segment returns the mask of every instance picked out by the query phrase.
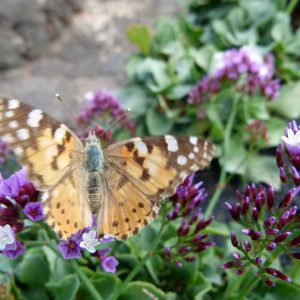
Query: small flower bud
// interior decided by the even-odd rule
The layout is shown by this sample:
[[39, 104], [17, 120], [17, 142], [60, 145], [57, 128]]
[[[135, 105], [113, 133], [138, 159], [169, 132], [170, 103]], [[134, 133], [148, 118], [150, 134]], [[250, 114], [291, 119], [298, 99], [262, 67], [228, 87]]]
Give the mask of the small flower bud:
[[268, 228], [276, 222], [276, 218], [273, 216], [272, 216], [266, 220], [265, 220], [264, 224], [263, 222], [265, 228]]
[[183, 246], [185, 247], [181, 247], [179, 250], [179, 253], [184, 254], [185, 254], [191, 251], [191, 247], [189, 246]]
[[222, 269], [229, 269], [233, 267], [234, 266], [233, 262], [230, 261], [226, 263], [221, 266]]
[[183, 258], [188, 262], [192, 262], [196, 260], [196, 257], [194, 256], [190, 256]]
[[269, 186], [267, 196], [267, 206], [269, 210], [273, 207], [274, 203], [275, 195], [274, 188], [271, 186]]
[[275, 287], [276, 285], [272, 279], [268, 278], [265, 280], [265, 283], [266, 285], [271, 287]]
[[287, 176], [285, 171], [283, 167], [280, 167], [279, 172], [280, 180], [284, 183], [288, 182], [287, 181]]
[[183, 266], [182, 262], [178, 261], [175, 262], [175, 264], [178, 265], [176, 266], [181, 268]]
[[246, 197], [250, 197], [251, 193], [251, 188], [249, 184], [247, 184], [245, 188], [245, 195]]
[[248, 240], [244, 240], [243, 243], [246, 251], [249, 252], [250, 252], [252, 247], [251, 246], [251, 245]]
[[165, 254], [167, 257], [171, 257], [172, 255], [171, 248], [170, 247], [166, 247], [165, 250]]
[[240, 254], [239, 254], [235, 252], [235, 253], [232, 254], [233, 258], [236, 260], [241, 260], [241, 258]]
[[296, 186], [300, 185], [300, 178], [299, 174], [297, 170], [294, 166], [292, 166], [291, 173], [293, 180]]
[[277, 244], [283, 242], [285, 240], [287, 240], [285, 239], [293, 233], [290, 232], [285, 232], [277, 236], [274, 240], [275, 243]]
[[266, 246], [266, 250], [269, 251], [273, 251], [276, 247], [276, 243], [272, 242], [270, 243]]
[[276, 149], [276, 161], [277, 165], [279, 168], [284, 166], [284, 162], [282, 152], [282, 147], [280, 143]]
[[290, 243], [290, 246], [293, 247], [298, 246], [300, 243], [300, 235], [296, 236]]
[[247, 212], [249, 208], [249, 205], [250, 201], [249, 197], [245, 197], [244, 202], [242, 205], [242, 213], [244, 216]]
[[234, 247], [238, 247], [238, 242], [236, 234], [233, 232], [231, 234], [231, 242]]
[[272, 229], [268, 228], [267, 230], [266, 228], [266, 233], [269, 235], [275, 235], [279, 233], [279, 230], [277, 229]]
[[279, 279], [287, 282], [291, 282], [291, 279], [286, 275], [280, 271], [278, 270], [276, 270], [276, 275], [278, 279], [279, 277]]
[[258, 221], [259, 216], [259, 212], [256, 207], [253, 207], [253, 213], [252, 211], [253, 219], [256, 221]]
[[257, 199], [256, 198], [258, 192], [257, 191], [256, 185], [253, 183], [251, 186], [251, 190], [253, 198], [253, 199]]
[[235, 272], [237, 275], [242, 275], [243, 274], [243, 270], [241, 269], [236, 269]]
[[290, 215], [289, 211], [286, 211], [281, 217], [279, 221], [278, 227], [281, 229], [284, 228], [288, 220]]
[[263, 262], [262, 258], [258, 257], [255, 259], [255, 263], [257, 266], [261, 266], [263, 263]]
[[262, 236], [262, 232], [261, 231], [257, 231], [257, 232], [252, 229], [243, 229], [242, 232], [247, 235], [251, 237], [252, 240], [257, 240]]

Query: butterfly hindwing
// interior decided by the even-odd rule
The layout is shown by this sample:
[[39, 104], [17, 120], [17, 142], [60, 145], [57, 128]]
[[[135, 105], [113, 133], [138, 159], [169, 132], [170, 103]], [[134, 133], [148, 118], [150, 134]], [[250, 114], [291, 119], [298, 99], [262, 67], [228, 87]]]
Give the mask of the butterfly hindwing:
[[85, 175], [84, 170], [80, 166], [71, 173], [65, 176], [63, 180], [54, 188], [44, 193], [42, 197], [45, 216], [47, 222], [58, 235], [59, 239], [66, 239], [79, 230], [88, 227], [92, 226], [92, 214], [89, 205], [87, 192], [85, 189], [83, 180]]
[[[109, 230], [111, 234], [118, 234], [119, 238], [137, 233], [140, 228], [154, 218], [159, 208], [159, 200], [164, 197], [174, 194], [177, 187], [187, 176], [198, 170], [204, 169], [210, 162], [213, 156], [215, 146], [206, 140], [195, 137], [175, 136], [168, 136], [136, 138], [126, 141], [115, 143], [104, 149], [104, 155], [107, 165], [107, 169], [106, 173], [109, 173], [108, 186], [111, 191], [113, 201], [110, 201], [109, 207], [103, 215], [110, 214], [110, 221], [105, 224], [100, 222], [99, 226], [100, 230], [105, 231]], [[130, 215], [130, 226], [113, 226], [119, 220]], [[126, 199], [125, 206], [120, 204]]]
[[84, 151], [83, 145], [77, 137], [65, 126], [41, 111], [23, 103], [15, 99], [9, 99], [0, 97], [0, 136], [16, 154], [20, 162], [25, 169], [29, 178], [39, 190], [46, 190], [56, 185], [69, 170], [73, 162], [77, 162]]
[[[142, 227], [149, 224], [156, 216], [159, 210], [159, 203], [150, 201], [146, 195], [136, 188], [132, 181], [131, 181], [124, 176], [110, 168], [108, 168], [105, 174], [107, 190], [108, 192], [106, 199], [104, 200], [99, 212], [98, 219], [98, 227], [100, 235], [108, 234], [114, 236], [118, 239], [126, 239], [130, 236], [138, 233]], [[121, 189], [118, 188], [122, 185]]]

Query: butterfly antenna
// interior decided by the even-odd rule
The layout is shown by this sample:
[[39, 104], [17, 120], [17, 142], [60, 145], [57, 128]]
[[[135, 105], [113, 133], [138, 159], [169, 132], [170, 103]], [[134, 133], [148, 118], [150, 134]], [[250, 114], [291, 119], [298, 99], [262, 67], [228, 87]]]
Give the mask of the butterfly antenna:
[[106, 130], [110, 130], [111, 129], [121, 122], [126, 116], [126, 114], [130, 112], [131, 110], [131, 108], [128, 108], [122, 113], [123, 114], [111, 123], [109, 125], [106, 129]]
[[83, 132], [87, 129], [85, 128], [84, 128], [82, 124], [76, 122], [76, 118], [72, 110], [67, 106], [65, 102], [62, 98], [59, 93], [56, 93], [56, 98], [62, 105], [65, 110], [69, 115], [70, 116], [69, 120], [71, 121], [74, 126], [74, 128], [78, 128], [79, 127]]

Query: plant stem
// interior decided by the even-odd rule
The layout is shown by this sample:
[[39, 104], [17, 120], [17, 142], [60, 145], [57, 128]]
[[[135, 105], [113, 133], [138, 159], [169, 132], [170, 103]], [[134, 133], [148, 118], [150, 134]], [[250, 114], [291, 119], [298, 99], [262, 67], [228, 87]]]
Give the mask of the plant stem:
[[210, 217], [216, 205], [219, 198], [223, 191], [224, 187], [226, 183], [226, 172], [224, 167], [222, 167], [221, 172], [217, 186], [217, 187], [213, 195], [205, 212], [205, 217], [208, 218]]
[[127, 285], [137, 274], [142, 268], [147, 260], [149, 259], [151, 253], [157, 246], [159, 242], [163, 232], [165, 225], [165, 223], [162, 223], [162, 224], [151, 249], [144, 255], [140, 261], [135, 267], [128, 275], [126, 278], [119, 287], [118, 287], [110, 298], [110, 300], [114, 300], [118, 299], [119, 295], [123, 292]]
[[234, 123], [237, 112], [237, 106], [239, 99], [238, 95], [234, 99], [233, 106], [228, 119], [225, 129], [224, 133], [224, 137], [222, 146], [223, 152], [223, 160], [221, 168], [221, 172], [217, 186], [217, 187], [210, 201], [207, 209], [206, 210], [205, 217], [208, 218], [210, 217], [218, 201], [218, 200], [222, 193], [226, 184], [228, 183], [226, 174], [225, 165], [228, 155], [231, 135]]
[[288, 14], [292, 14], [292, 13], [297, 5], [298, 4], [298, 0], [291, 0], [291, 1], [288, 5], [286, 9], [286, 11]]
[[73, 258], [71, 261], [70, 259], [70, 264], [73, 269], [77, 275], [78, 275], [84, 286], [85, 286], [93, 300], [103, 300], [102, 296], [101, 296], [97, 290], [77, 263]]

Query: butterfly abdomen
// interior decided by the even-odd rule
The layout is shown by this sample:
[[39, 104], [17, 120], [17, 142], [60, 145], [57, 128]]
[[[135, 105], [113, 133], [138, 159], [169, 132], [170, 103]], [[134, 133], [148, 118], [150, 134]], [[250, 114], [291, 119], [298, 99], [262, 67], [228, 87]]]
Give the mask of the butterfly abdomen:
[[90, 206], [92, 213], [97, 213], [101, 205], [101, 195], [103, 192], [102, 177], [100, 173], [98, 172], [89, 172], [88, 174], [87, 181], [87, 185], [88, 197]]

